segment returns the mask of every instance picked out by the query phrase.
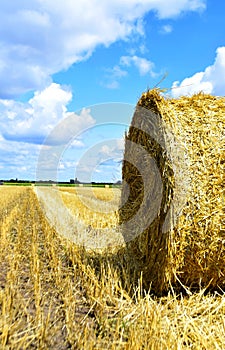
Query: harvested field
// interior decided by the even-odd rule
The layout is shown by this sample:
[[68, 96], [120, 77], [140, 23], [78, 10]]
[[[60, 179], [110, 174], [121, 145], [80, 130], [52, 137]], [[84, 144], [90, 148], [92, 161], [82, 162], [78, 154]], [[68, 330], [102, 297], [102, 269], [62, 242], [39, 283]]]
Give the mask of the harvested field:
[[[62, 188], [48, 188], [39, 186], [35, 189], [45, 214], [49, 221], [55, 228], [58, 233], [66, 237], [78, 245], [90, 249], [103, 249], [111, 246], [112, 247], [124, 245], [124, 241], [118, 226], [118, 209], [120, 193], [119, 189], [113, 189], [113, 198], [111, 189], [104, 188], [97, 189], [87, 188], [77, 188], [75, 192], [74, 189]], [[96, 197], [97, 190], [99, 198]]]
[[204, 291], [186, 296], [176, 295], [172, 289], [167, 296], [159, 298], [144, 292], [141, 279], [137, 286], [132, 286], [128, 268], [121, 249], [108, 248], [100, 252], [88, 251], [58, 233], [49, 225], [35, 193], [31, 188], [27, 188], [18, 195], [17, 191], [14, 192], [14, 202], [9, 189], [10, 202], [5, 199], [4, 209], [9, 213], [4, 216], [5, 222], [1, 221], [0, 258], [0, 348], [4, 350], [13, 349], [108, 349], [189, 349], [223, 349], [225, 342], [225, 295], [217, 293], [204, 295]]

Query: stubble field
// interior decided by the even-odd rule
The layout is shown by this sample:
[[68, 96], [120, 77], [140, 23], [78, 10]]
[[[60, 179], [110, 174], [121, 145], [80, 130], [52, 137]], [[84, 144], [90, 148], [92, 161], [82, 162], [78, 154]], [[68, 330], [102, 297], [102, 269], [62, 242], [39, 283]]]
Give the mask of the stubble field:
[[[120, 192], [109, 189], [95, 189], [93, 194], [91, 189], [81, 188], [78, 196], [71, 188], [53, 188], [40, 189], [28, 187], [12, 187], [0, 186], [0, 225], [1, 229], [0, 250], [0, 302], [1, 306], [0, 327], [0, 349], [7, 349], [208, 349], [225, 349], [225, 296], [223, 290], [206, 296], [204, 291], [193, 294], [187, 290], [186, 295], [176, 294], [172, 288], [168, 295], [160, 298], [142, 289], [141, 277], [138, 286], [134, 286], [123, 253], [124, 244], [117, 226], [117, 210]], [[103, 205], [98, 208], [99, 200]]]

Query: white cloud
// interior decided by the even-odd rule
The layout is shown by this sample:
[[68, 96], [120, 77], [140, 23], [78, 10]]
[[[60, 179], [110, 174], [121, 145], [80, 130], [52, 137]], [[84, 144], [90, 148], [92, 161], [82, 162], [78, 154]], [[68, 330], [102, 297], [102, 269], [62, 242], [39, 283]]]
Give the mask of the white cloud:
[[71, 147], [76, 148], [83, 148], [85, 146], [83, 142], [82, 141], [78, 139], [74, 139], [71, 144]]
[[49, 136], [45, 142], [56, 144], [62, 142], [70, 137], [76, 136], [76, 134], [94, 124], [95, 122], [88, 109], [83, 109], [79, 115], [67, 111], [67, 105], [70, 101], [72, 97], [71, 92], [65, 87], [63, 87], [58, 84], [53, 83], [42, 91], [37, 91], [31, 99], [26, 103], [18, 102], [11, 100], [0, 100], [0, 131], [5, 139], [13, 141], [21, 141], [36, 144], [42, 144], [47, 136]]
[[225, 75], [225, 47], [219, 47], [216, 52], [216, 57], [213, 65], [209, 66], [202, 72], [195, 73], [193, 76], [184, 79], [182, 82], [176, 81], [173, 83], [171, 93], [173, 97], [177, 97], [183, 95], [191, 95], [200, 91], [202, 91], [206, 93], [210, 93], [216, 95], [225, 95], [225, 83], [223, 78]]
[[127, 56], [122, 56], [118, 65], [116, 65], [112, 68], [106, 70], [107, 73], [104, 78], [106, 80], [101, 84], [107, 88], [112, 89], [118, 89], [120, 85], [119, 86], [119, 81], [124, 77], [128, 75], [128, 72], [123, 68], [126, 67], [130, 67], [135, 66], [138, 70], [139, 74], [142, 76], [149, 74], [153, 77], [157, 76], [156, 75], [154, 71], [154, 63], [147, 59], [143, 57], [140, 57], [136, 55], [131, 55]]
[[119, 86], [119, 80], [127, 75], [127, 71], [126, 71], [119, 66], [120, 65], [116, 65], [112, 68], [106, 69], [105, 80], [106, 81], [101, 84], [107, 88], [112, 89], [117, 89]]
[[110, 141], [106, 144], [103, 144], [98, 153], [98, 155], [100, 158], [99, 164], [100, 163], [106, 159], [114, 159], [114, 161], [121, 161], [123, 157], [124, 149], [125, 145], [124, 143], [124, 139], [115, 139], [117, 140]]
[[[72, 94], [68, 89], [57, 84], [52, 84], [43, 90], [36, 92], [33, 97], [26, 103], [19, 102], [11, 100], [0, 100], [0, 163], [1, 173], [0, 178], [6, 179], [11, 178], [36, 179], [36, 167], [41, 168], [43, 159], [48, 170], [47, 174], [51, 177], [55, 170], [61, 153], [63, 153], [67, 146], [78, 149], [85, 146], [79, 136], [80, 133], [96, 123], [91, 114], [90, 109], [85, 108], [78, 114], [67, 111], [67, 105], [72, 98]], [[38, 161], [40, 153], [43, 157]], [[43, 154], [47, 156], [45, 160]]]
[[111, 181], [113, 177], [117, 172], [121, 170], [121, 161], [123, 157], [124, 147], [124, 139], [109, 139], [102, 142], [96, 144], [92, 147], [87, 150], [80, 159], [77, 165], [76, 170], [76, 176], [83, 181], [87, 182], [92, 181], [96, 174], [96, 170], [100, 170], [104, 169], [104, 174], [106, 181]]
[[201, 91], [205, 92], [206, 93], [212, 93], [213, 88], [212, 83], [208, 81], [209, 82], [204, 81], [204, 72], [200, 72], [195, 74], [191, 77], [187, 78], [185, 78], [180, 84], [179, 81], [175, 81], [172, 86], [172, 95], [173, 97], [177, 97], [183, 95], [192, 95]]
[[167, 24], [167, 25], [162, 26], [161, 30], [160, 31], [161, 34], [168, 34], [172, 32], [173, 30], [173, 29], [172, 25]]
[[59, 85], [53, 83], [42, 91], [36, 91], [33, 98], [32, 98], [26, 103], [19, 102], [11, 100], [0, 100], [0, 108], [1, 114], [0, 125], [4, 138], [11, 140], [21, 140], [36, 143], [42, 143], [43, 140], [57, 123], [65, 116], [66, 110], [66, 106], [72, 97], [71, 92], [63, 88]]
[[65, 118], [61, 120], [51, 132], [45, 142], [46, 145], [50, 144], [51, 145], [63, 145], [66, 147], [70, 145], [73, 147], [77, 146], [82, 147], [82, 141], [78, 143], [76, 140], [82, 133], [95, 124], [95, 119], [92, 117], [90, 108], [83, 108], [79, 114], [72, 112], [68, 112], [65, 114]]
[[65, 165], [61, 162], [58, 167], [58, 170], [64, 170], [65, 169]]
[[0, 135], [0, 165], [1, 173], [0, 178], [3, 179], [17, 178], [22, 179], [35, 179], [35, 164], [36, 164], [39, 152], [39, 148], [38, 145], [29, 144], [21, 142], [11, 142], [6, 140]]
[[138, 70], [140, 74], [140, 75], [144, 75], [149, 74], [152, 76], [155, 76], [155, 74], [153, 70], [154, 68], [154, 63], [145, 58], [134, 55], [135, 56], [122, 56], [120, 59], [120, 64], [123, 66], [128, 66], [134, 65]]
[[[51, 83], [51, 75], [69, 67], [73, 64], [89, 57], [97, 46], [101, 44], [108, 46], [118, 40], [125, 40], [136, 35], [143, 35], [144, 29], [142, 19], [147, 12], [154, 11], [159, 18], [170, 18], [176, 16], [185, 11], [198, 11], [204, 9], [204, 0], [125, 0], [106, 1], [102, 0], [85, 0], [81, 1], [67, 0], [19, 0], [15, 1], [2, 1], [0, 7], [0, 98], [13, 98], [29, 90], [41, 90]], [[141, 71], [147, 69], [142, 66]]]
[[163, 0], [152, 0], [154, 1], [150, 1], [152, 6], [154, 6], [154, 10], [155, 10], [159, 18], [163, 19], [168, 18], [172, 18], [177, 16], [184, 12], [189, 11], [203, 11], [206, 7], [206, 1], [204, 0], [178, 0], [180, 1], [175, 0], [171, 0], [167, 1]]

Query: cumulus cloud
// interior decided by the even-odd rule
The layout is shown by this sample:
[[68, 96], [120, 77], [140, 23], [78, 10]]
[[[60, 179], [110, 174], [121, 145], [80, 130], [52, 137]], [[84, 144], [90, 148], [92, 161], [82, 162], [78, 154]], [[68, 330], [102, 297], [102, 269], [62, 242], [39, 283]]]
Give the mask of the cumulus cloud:
[[45, 139], [45, 144], [55, 144], [62, 143], [71, 138], [84, 129], [95, 123], [88, 109], [83, 109], [80, 114], [72, 113], [67, 111], [67, 105], [70, 101], [72, 97], [72, 93], [65, 87], [63, 87], [58, 84], [53, 83], [42, 91], [36, 91], [33, 98], [32, 98], [26, 103], [19, 102], [11, 100], [0, 100], [0, 131], [4, 139], [12, 141], [19, 141], [36, 144], [42, 144]]
[[119, 83], [121, 79], [128, 75], [128, 71], [125, 69], [127, 69], [133, 66], [137, 69], [140, 75], [143, 76], [148, 74], [152, 77], [156, 77], [156, 73], [154, 71], [154, 67], [155, 67], [154, 63], [147, 59], [143, 57], [140, 57], [136, 55], [131, 55], [127, 56], [122, 56], [120, 59], [119, 64], [110, 69], [107, 69], [105, 74], [104, 79], [103, 85], [107, 88], [111, 89], [115, 89], [119, 88], [120, 84]]
[[154, 67], [154, 63], [145, 58], [134, 55], [132, 56], [122, 56], [120, 60], [120, 64], [123, 66], [128, 66], [134, 65], [138, 70], [140, 74], [140, 75], [144, 76], [143, 75], [149, 74], [154, 77], [155, 75], [154, 70], [153, 72]]
[[77, 139], [78, 136], [83, 132], [84, 132], [95, 124], [95, 119], [92, 117], [90, 108], [83, 108], [79, 114], [72, 112], [67, 112], [64, 119], [59, 122], [53, 129], [45, 140], [45, 145], [59, 145], [68, 146], [70, 143], [73, 148], [77, 147], [78, 148], [83, 146], [82, 141]]
[[114, 140], [109, 142], [105, 144], [103, 144], [98, 153], [99, 161], [101, 163], [105, 160], [113, 159], [116, 163], [117, 162], [121, 161], [123, 157], [124, 149], [125, 145], [124, 144], [124, 139], [116, 139]]
[[180, 1], [174, 0], [167, 1], [163, 0], [157, 0], [153, 1], [150, 1], [159, 18], [163, 19], [168, 18], [172, 18], [177, 16], [184, 12], [189, 11], [203, 11], [206, 7], [206, 1], [204, 0], [178, 0]]
[[94, 0], [77, 1], [69, 0], [18, 0], [13, 2], [9, 1], [1, 2], [0, 9], [0, 98], [13, 98], [27, 91], [34, 90], [41, 90], [51, 83], [51, 75], [62, 70], [66, 69], [75, 63], [88, 58], [99, 44], [107, 46], [118, 40], [126, 40], [135, 34], [142, 35], [143, 31], [142, 19], [147, 12], [154, 11], [159, 18], [170, 18], [176, 16], [185, 11], [198, 11], [205, 8], [205, 0], [170, 0], [166, 1], [162, 0], [116, 0], [112, 1]]
[[1, 179], [17, 178], [22, 179], [35, 179], [35, 164], [36, 164], [39, 152], [39, 146], [37, 145], [29, 144], [21, 142], [12, 142], [5, 140], [0, 134], [0, 159]]
[[86, 182], [93, 181], [96, 175], [96, 172], [103, 171], [105, 176], [108, 180], [106, 181], [111, 181], [114, 176], [118, 177], [117, 172], [121, 170], [121, 161], [123, 157], [124, 147], [124, 139], [109, 139], [98, 143], [97, 143], [88, 149], [79, 160], [76, 167], [76, 177]]
[[183, 95], [191, 95], [200, 91], [202, 91], [206, 93], [210, 93], [216, 95], [225, 95], [225, 83], [223, 78], [221, 78], [225, 76], [225, 47], [219, 47], [216, 52], [216, 57], [214, 63], [206, 68], [203, 72], [196, 72], [193, 76], [186, 78], [181, 82], [175, 81], [172, 86], [172, 91], [171, 93], [173, 97], [177, 97]]

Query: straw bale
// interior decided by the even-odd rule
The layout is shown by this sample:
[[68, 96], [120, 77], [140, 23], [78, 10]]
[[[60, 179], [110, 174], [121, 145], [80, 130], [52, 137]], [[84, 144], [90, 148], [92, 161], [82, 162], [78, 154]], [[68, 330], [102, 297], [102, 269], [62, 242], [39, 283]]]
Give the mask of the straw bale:
[[217, 97], [201, 93], [192, 96], [175, 99], [162, 97], [159, 91], [155, 89], [143, 93], [137, 104], [129, 130], [126, 136], [124, 157], [122, 171], [123, 180], [122, 193], [122, 201], [119, 213], [121, 227], [126, 244], [126, 256], [135, 279], [142, 277], [145, 288], [150, 288], [157, 293], [165, 291], [171, 286], [185, 285], [191, 288], [225, 288], [225, 206], [224, 202], [225, 176], [225, 97]]

